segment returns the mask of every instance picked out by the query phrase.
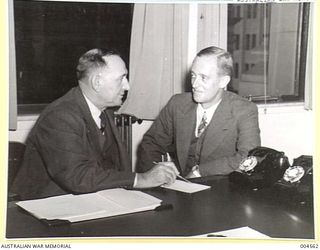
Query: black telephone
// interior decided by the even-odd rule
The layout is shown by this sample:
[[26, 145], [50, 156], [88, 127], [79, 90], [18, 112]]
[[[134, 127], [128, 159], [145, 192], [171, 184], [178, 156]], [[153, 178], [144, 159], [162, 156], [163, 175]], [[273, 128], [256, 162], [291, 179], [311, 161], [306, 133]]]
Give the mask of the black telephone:
[[281, 178], [282, 178], [286, 170], [290, 165], [288, 159], [283, 152], [273, 149], [266, 147], [256, 147], [249, 152], [247, 157], [240, 162], [239, 169], [233, 172], [229, 176], [229, 180], [234, 183], [239, 185], [253, 189], [259, 189], [271, 186]]
[[274, 186], [277, 190], [279, 195], [285, 198], [289, 196], [292, 202], [298, 202], [301, 204], [308, 204], [313, 203], [313, 160], [312, 156], [302, 155], [294, 159], [292, 166], [286, 169], [281, 179], [276, 182]]

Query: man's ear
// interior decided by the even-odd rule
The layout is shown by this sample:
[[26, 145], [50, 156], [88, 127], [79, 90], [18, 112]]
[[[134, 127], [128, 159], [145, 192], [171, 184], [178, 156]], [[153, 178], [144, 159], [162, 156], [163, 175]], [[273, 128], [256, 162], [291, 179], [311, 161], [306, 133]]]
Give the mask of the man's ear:
[[100, 90], [101, 83], [101, 79], [99, 78], [101, 78], [99, 74], [93, 74], [90, 78], [90, 82], [93, 90], [97, 92], [101, 91]]
[[225, 76], [221, 76], [220, 79], [219, 84], [219, 88], [223, 88], [222, 89], [226, 88], [231, 79], [230, 76], [226, 75]]

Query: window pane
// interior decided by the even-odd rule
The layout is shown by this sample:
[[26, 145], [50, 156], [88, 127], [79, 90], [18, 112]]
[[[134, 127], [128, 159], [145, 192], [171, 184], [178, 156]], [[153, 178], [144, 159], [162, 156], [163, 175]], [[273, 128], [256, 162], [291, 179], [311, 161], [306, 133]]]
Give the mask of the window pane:
[[75, 71], [78, 58], [86, 51], [95, 47], [104, 47], [117, 49], [123, 56], [128, 64], [131, 30], [133, 4], [125, 4], [65, 2], [43, 1], [32, 1], [14, 0], [14, 7], [16, 51], [17, 85], [17, 92], [18, 104], [34, 104], [49, 103], [66, 93], [72, 87], [77, 85]]
[[[235, 15], [228, 15], [228, 50], [232, 53], [236, 70], [238, 75], [232, 79], [229, 88], [233, 91], [254, 100], [273, 101], [303, 100], [304, 76], [306, 56], [306, 41], [307, 34], [309, 3], [282, 4], [276, 3], [269, 3], [267, 4], [228, 4], [228, 13], [242, 12], [247, 13], [240, 18]], [[239, 39], [235, 39], [238, 35]]]

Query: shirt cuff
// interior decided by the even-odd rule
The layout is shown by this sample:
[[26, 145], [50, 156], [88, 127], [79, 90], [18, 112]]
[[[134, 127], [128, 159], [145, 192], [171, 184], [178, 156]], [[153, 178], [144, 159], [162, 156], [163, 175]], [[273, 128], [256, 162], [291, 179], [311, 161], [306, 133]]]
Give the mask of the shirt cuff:
[[137, 183], [137, 174], [135, 174], [134, 183], [133, 182], [133, 187], [135, 187]]
[[199, 166], [200, 165], [195, 165], [192, 169], [191, 171], [193, 176], [197, 177], [201, 177]]

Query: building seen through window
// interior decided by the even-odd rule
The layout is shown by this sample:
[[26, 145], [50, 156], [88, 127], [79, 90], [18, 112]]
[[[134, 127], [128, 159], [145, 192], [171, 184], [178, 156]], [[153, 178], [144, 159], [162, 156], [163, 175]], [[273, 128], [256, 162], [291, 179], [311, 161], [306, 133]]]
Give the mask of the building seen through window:
[[[228, 4], [228, 51], [232, 52], [235, 68], [234, 77], [230, 85], [231, 90], [254, 101], [302, 101], [304, 97], [305, 66], [306, 62], [308, 19], [310, 7], [308, 3], [297, 3], [283, 4], [270, 3], [266, 4]], [[240, 18], [239, 13], [244, 13]]]

